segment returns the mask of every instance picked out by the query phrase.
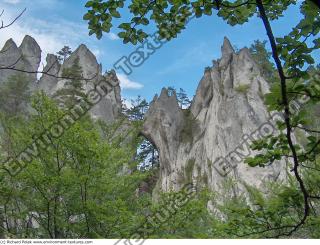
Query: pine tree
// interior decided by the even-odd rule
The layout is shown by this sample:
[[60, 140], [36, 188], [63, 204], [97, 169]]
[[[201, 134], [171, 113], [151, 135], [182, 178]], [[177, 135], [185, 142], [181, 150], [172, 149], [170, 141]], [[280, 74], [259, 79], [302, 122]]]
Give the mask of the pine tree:
[[125, 107], [123, 111], [126, 116], [131, 120], [143, 120], [144, 118], [144, 116], [147, 111], [149, 107], [149, 106], [148, 102], [144, 99], [143, 100], [139, 94], [138, 97], [135, 99], [130, 101], [131, 105], [131, 107], [129, 108]]
[[176, 94], [177, 100], [180, 107], [180, 108], [184, 109], [189, 107], [191, 103], [191, 101], [187, 95], [184, 89], [180, 88], [178, 93], [175, 88], [171, 86], [170, 85], [167, 89], [169, 97], [175, 94]]
[[[137, 161], [141, 163], [140, 166], [142, 168], [147, 168], [155, 166], [159, 163], [158, 155], [158, 151], [152, 143], [146, 139], [142, 139], [141, 143], [139, 144], [137, 156], [136, 157]], [[134, 122], [140, 122], [140, 123], [144, 120], [145, 114], [149, 108], [149, 106], [148, 102], [139, 95], [136, 99], [132, 100], [131, 101], [131, 107], [127, 108], [125, 104], [124, 105], [123, 112], [129, 119], [130, 120]]]
[[258, 65], [262, 74], [262, 75], [270, 84], [276, 82], [278, 78], [277, 77], [277, 72], [274, 65], [270, 60], [271, 60], [272, 53], [266, 49], [267, 40], [261, 41], [256, 39], [249, 49], [255, 61]]
[[172, 96], [175, 92], [176, 94], [176, 89], [174, 87], [170, 86], [167, 88], [168, 94], [170, 96]]
[[10, 77], [7, 82], [2, 84], [0, 90], [0, 111], [6, 115], [10, 117], [20, 115], [26, 113], [27, 104], [31, 95], [29, 87], [29, 79], [23, 74], [19, 73]]
[[82, 76], [82, 69], [79, 63], [79, 58], [77, 57], [74, 62], [70, 68], [65, 68], [62, 73], [62, 76], [68, 78], [65, 83], [63, 88], [62, 88], [56, 92], [55, 96], [58, 100], [60, 104], [61, 103], [67, 108], [74, 106], [77, 103], [85, 96], [83, 85]]
[[189, 107], [191, 103], [191, 102], [185, 91], [181, 88], [180, 88], [178, 93], [177, 94], [177, 98], [180, 108], [184, 109]]
[[57, 51], [58, 59], [60, 62], [64, 62], [67, 58], [72, 52], [70, 47], [68, 46], [64, 46], [58, 53]]

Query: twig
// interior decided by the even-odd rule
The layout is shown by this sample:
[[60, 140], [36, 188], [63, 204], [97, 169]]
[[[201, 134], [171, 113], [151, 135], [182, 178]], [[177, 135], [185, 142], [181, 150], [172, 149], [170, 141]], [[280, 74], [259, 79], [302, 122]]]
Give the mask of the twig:
[[[0, 29], [3, 29], [8, 27], [12, 25], [23, 15], [26, 10], [26, 7], [19, 15], [8, 24], [6, 25], [5, 26], [3, 21], [0, 22], [2, 23], [0, 27]], [[0, 16], [3, 14], [4, 10], [3, 10]]]

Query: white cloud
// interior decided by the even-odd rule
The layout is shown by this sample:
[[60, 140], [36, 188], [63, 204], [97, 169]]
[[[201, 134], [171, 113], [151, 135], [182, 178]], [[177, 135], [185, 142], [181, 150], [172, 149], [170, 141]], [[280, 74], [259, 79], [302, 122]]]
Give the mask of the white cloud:
[[17, 4], [21, 2], [21, 0], [2, 0], [5, 2], [3, 3], [13, 4]]
[[[12, 25], [9, 27], [1, 30], [0, 40], [0, 44], [1, 48], [7, 40], [11, 38], [19, 45], [26, 34], [33, 37], [38, 43], [42, 50], [42, 57], [44, 58], [47, 53], [55, 53], [59, 50], [65, 45], [68, 45], [74, 48], [78, 45], [77, 42], [81, 36], [83, 32], [76, 27], [72, 22], [61, 21], [53, 23], [31, 17], [26, 17], [26, 15], [23, 15]], [[14, 18], [18, 12], [16, 13], [6, 10], [5, 15], [6, 16], [2, 16], [4, 21], [7, 22]]]
[[139, 89], [143, 88], [143, 84], [141, 84], [137, 82], [131, 80], [126, 76], [128, 75], [122, 74], [117, 74], [118, 79], [119, 77], [120, 83], [120, 87], [123, 89]]
[[[98, 59], [102, 55], [103, 51], [99, 49], [96, 45], [92, 43], [88, 37], [88, 30], [86, 24], [78, 23], [61, 19], [55, 20], [54, 22], [28, 16], [28, 12], [25, 12], [14, 24], [7, 28], [0, 30], [0, 50], [6, 41], [11, 38], [19, 45], [22, 41], [25, 35], [31, 35], [37, 42], [42, 50], [42, 61], [45, 61], [45, 57], [49, 52], [54, 54], [66, 45], [70, 46], [74, 50], [84, 41], [90, 50], [91, 49]], [[18, 10], [6, 9], [2, 17], [3, 23], [8, 23], [20, 13]], [[108, 37], [111, 40], [115, 40], [114, 36], [110, 34]], [[18, 0], [6, 0], [13, 2]]]

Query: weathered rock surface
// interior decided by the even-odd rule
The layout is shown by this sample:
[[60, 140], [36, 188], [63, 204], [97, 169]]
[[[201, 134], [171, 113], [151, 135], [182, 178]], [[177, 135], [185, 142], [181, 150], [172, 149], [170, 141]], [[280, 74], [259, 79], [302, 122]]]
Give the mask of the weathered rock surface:
[[102, 72], [102, 66], [97, 61], [94, 55], [86, 46], [82, 44], [65, 60], [63, 64], [60, 64], [56, 56], [52, 54], [48, 54], [46, 58], [46, 65], [43, 70], [47, 74], [43, 74], [38, 81], [36, 72], [39, 70], [39, 66], [41, 59], [41, 49], [35, 40], [29, 36], [25, 36], [19, 48], [12, 39], [8, 40], [0, 52], [0, 67], [11, 67], [20, 70], [28, 71], [30, 73], [21, 72], [8, 69], [0, 69], [0, 84], [7, 81], [12, 75], [19, 74], [23, 74], [30, 82], [30, 89], [33, 91], [38, 90], [42, 90], [49, 95], [52, 96], [58, 89], [63, 87], [66, 80], [61, 78], [64, 69], [71, 67], [77, 58], [82, 69], [83, 87], [86, 92], [94, 88], [95, 84], [105, 80], [112, 80], [112, 84], [115, 84], [110, 93], [106, 96], [96, 105], [90, 110], [91, 116], [96, 119], [101, 119], [105, 121], [112, 121], [117, 118], [121, 109], [121, 102], [119, 81], [114, 71], [110, 71], [103, 75]]
[[[8, 67], [22, 70], [26, 70], [32, 72], [36, 71], [39, 66], [41, 58], [41, 50], [39, 46], [33, 38], [29, 36], [25, 36], [19, 48], [16, 44], [12, 39], [8, 40], [3, 47], [0, 52], [0, 67]], [[7, 81], [9, 77], [18, 73], [13, 70], [7, 70], [0, 69], [0, 83]], [[23, 73], [30, 81], [35, 82], [37, 78], [36, 73]]]
[[47, 73], [48, 74], [43, 74], [40, 79], [38, 85], [39, 88], [49, 94], [53, 94], [58, 82], [59, 70], [60, 72], [61, 66], [58, 60], [57, 56], [56, 56], [52, 54], [48, 54], [46, 58], [46, 65], [43, 70], [43, 71]]
[[[196, 94], [189, 109], [180, 109], [175, 94], [169, 95], [166, 89], [162, 90], [160, 96], [155, 96], [148, 111], [142, 133], [159, 149], [160, 161], [160, 173], [156, 189], [161, 191], [178, 190], [184, 183], [192, 181], [208, 187], [212, 190], [221, 191], [226, 180], [231, 178], [237, 180], [234, 188], [235, 194], [241, 189], [245, 183], [259, 187], [266, 180], [275, 180], [284, 176], [284, 162], [270, 166], [264, 169], [252, 168], [243, 162], [244, 156], [251, 154], [248, 146], [251, 141], [271, 130], [270, 127], [262, 127], [269, 121], [270, 116], [263, 102], [262, 95], [269, 91], [267, 82], [263, 79], [257, 66], [247, 48], [241, 49], [237, 54], [233, 49], [229, 41], [225, 38], [222, 48], [222, 58], [213, 62], [213, 66], [206, 69], [197, 89]], [[52, 97], [59, 88], [64, 86], [66, 79], [61, 79], [64, 68], [70, 68], [77, 58], [83, 72], [83, 86], [85, 91], [89, 91], [99, 82], [105, 80], [112, 81], [116, 86], [112, 87], [112, 92], [102, 99], [90, 112], [93, 118], [113, 121], [118, 117], [121, 107], [121, 102], [119, 81], [114, 71], [103, 74], [101, 66], [92, 52], [84, 45], [80, 45], [61, 65], [56, 56], [49, 53], [46, 59], [45, 73], [38, 81], [36, 74], [25, 74], [30, 80], [32, 90], [42, 90]], [[12, 39], [7, 41], [0, 53], [0, 67], [10, 66], [15, 68], [33, 72], [38, 70], [41, 56], [41, 49], [33, 38], [26, 36], [19, 48]], [[18, 71], [0, 69], [0, 84]]]
[[[24, 61], [29, 63], [30, 65], [30, 67], [26, 67], [24, 68], [29, 69], [32, 71], [37, 71], [38, 68], [41, 60], [41, 50], [37, 42], [31, 37], [27, 35], [26, 35], [23, 40], [19, 48], [21, 51], [22, 57]], [[36, 79], [36, 74], [34, 74], [34, 75]]]
[[[199, 185], [207, 186], [210, 190], [221, 191], [227, 179], [235, 179], [234, 192], [238, 193], [243, 187], [243, 182], [258, 187], [266, 180], [275, 180], [283, 177], [285, 163], [281, 162], [263, 169], [259, 168], [252, 168], [243, 162], [244, 156], [248, 156], [250, 152], [248, 146], [251, 141], [271, 132], [270, 124], [265, 124], [269, 121], [270, 116], [263, 102], [262, 95], [269, 91], [267, 82], [263, 79], [257, 66], [253, 60], [247, 48], [242, 49], [236, 54], [227, 38], [225, 38], [222, 48], [222, 58], [213, 62], [213, 66], [206, 69], [198, 87], [190, 109], [184, 110], [179, 108], [175, 94], [169, 96], [167, 90], [163, 89], [159, 97], [155, 96], [151, 105], [144, 124], [143, 133], [158, 149], [160, 157], [160, 174], [156, 189], [162, 191], [178, 190], [186, 182], [195, 182]], [[223, 167], [227, 168], [225, 172]]]

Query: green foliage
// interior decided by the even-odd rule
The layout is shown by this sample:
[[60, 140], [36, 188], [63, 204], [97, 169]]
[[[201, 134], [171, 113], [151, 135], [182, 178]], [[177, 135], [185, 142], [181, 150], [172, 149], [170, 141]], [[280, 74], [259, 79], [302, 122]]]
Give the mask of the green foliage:
[[[151, 204], [151, 196], [147, 192], [137, 197], [135, 193], [141, 181], [147, 181], [154, 173], [137, 171], [134, 165], [122, 165], [131, 161], [135, 148], [131, 143], [125, 145], [113, 144], [108, 136], [119, 125], [102, 127], [105, 137], [101, 137], [101, 126], [86, 117], [77, 122], [59, 138], [51, 138], [52, 144], [48, 149], [39, 148], [39, 154], [17, 177], [11, 177], [4, 171], [0, 171], [1, 184], [0, 189], [2, 210], [0, 218], [18, 222], [23, 221], [19, 227], [9, 226], [3, 232], [7, 237], [18, 238], [26, 237], [31, 238], [110, 238], [129, 237], [139, 231], [145, 238], [235, 238], [239, 237], [254, 238], [276, 237], [287, 231], [303, 212], [302, 197], [295, 180], [290, 180], [288, 184], [276, 183], [267, 183], [268, 194], [263, 193], [252, 187], [246, 186], [250, 199], [249, 204], [244, 196], [232, 197], [226, 193], [233, 193], [234, 184], [225, 185], [224, 196], [198, 189], [197, 195], [167, 217], [163, 210], [169, 207], [169, 204], [179, 199], [180, 192], [162, 193], [158, 201]], [[47, 128], [65, 113], [51, 100], [41, 93], [32, 99], [35, 112], [22, 128], [15, 128], [11, 140], [18, 141], [22, 147], [30, 143], [31, 136], [40, 134], [39, 128]], [[303, 229], [296, 233], [296, 237], [320, 238], [318, 213], [320, 207], [314, 202], [315, 215], [311, 215]], [[314, 195], [319, 195], [320, 172], [313, 169], [320, 169], [320, 165], [310, 161], [303, 172], [303, 176]], [[185, 170], [189, 178], [195, 166], [194, 159], [189, 159]], [[207, 206], [208, 200], [213, 203], [217, 213], [209, 213]], [[152, 223], [146, 223], [146, 219], [152, 214], [158, 214]], [[131, 175], [124, 174], [123, 168], [131, 168]], [[30, 226], [31, 219], [39, 225], [35, 227]], [[273, 230], [281, 224], [284, 228]]]
[[256, 39], [252, 45], [251, 44], [250, 51], [255, 61], [258, 65], [260, 69], [262, 76], [271, 84], [278, 81], [278, 76], [277, 71], [273, 63], [270, 61], [272, 53], [267, 50], [266, 47], [267, 42], [266, 40], [262, 41]]
[[183, 108], [184, 109], [189, 107], [191, 103], [191, 102], [185, 91], [181, 88], [180, 88], [178, 93], [177, 94], [177, 98], [180, 108]]
[[138, 97], [134, 100], [131, 99], [130, 102], [131, 106], [128, 108], [123, 102], [123, 113], [131, 120], [143, 120], [145, 114], [149, 108], [149, 106], [148, 102], [144, 99], [143, 100], [139, 94]]
[[[277, 123], [279, 133], [254, 142], [252, 148], [257, 151], [257, 155], [246, 160], [251, 167], [264, 167], [286, 158], [294, 159], [294, 163], [287, 161], [294, 173], [295, 179], [289, 175], [290, 183], [275, 188], [274, 195], [264, 197], [258, 191], [248, 187], [253, 208], [244, 197], [236, 200], [231, 199], [229, 205], [224, 205], [225, 222], [219, 222], [215, 231], [223, 237], [234, 237], [241, 236], [257, 238], [262, 237], [278, 237], [285, 234], [291, 235], [294, 231], [299, 236], [304, 236], [315, 237], [320, 233], [313, 225], [319, 224], [318, 209], [314, 210], [312, 215], [310, 210], [317, 202], [310, 197], [314, 195], [319, 198], [319, 194], [312, 186], [312, 182], [305, 174], [310, 167], [318, 173], [314, 166], [320, 152], [319, 131], [310, 127], [310, 113], [307, 109], [318, 104], [320, 96], [320, 78], [310, 75], [309, 67], [315, 63], [312, 53], [320, 47], [320, 40], [318, 35], [320, 30], [320, 17], [319, 6], [313, 1], [303, 1], [300, 6], [300, 11], [303, 16], [298, 24], [286, 35], [274, 39], [271, 26], [269, 22], [282, 17], [286, 9], [298, 1], [292, 0], [275, 0], [268, 3], [258, 0], [253, 3], [245, 0], [227, 1], [131, 1], [128, 5], [124, 5], [124, 1], [108, 1], [96, 0], [87, 2], [88, 13], [84, 17], [89, 23], [90, 34], [96, 34], [100, 39], [103, 32], [109, 32], [114, 18], [121, 17], [119, 10], [126, 6], [132, 15], [129, 22], [121, 23], [118, 27], [121, 31], [118, 36], [126, 43], [130, 42], [134, 44], [144, 41], [147, 36], [145, 25], [155, 24], [159, 38], [169, 40], [176, 37], [184, 29], [190, 18], [194, 16], [198, 18], [204, 15], [211, 15], [215, 12], [230, 25], [245, 24], [255, 15], [262, 19], [270, 41], [278, 75], [269, 60], [270, 54], [265, 48], [265, 42], [257, 42], [251, 47], [251, 51], [261, 70], [262, 74], [272, 85], [271, 91], [266, 97], [266, 103], [270, 111], [285, 111], [286, 121]], [[292, 140], [292, 133], [295, 128], [301, 128], [310, 134], [303, 148]], [[186, 138], [191, 142], [190, 136], [194, 131], [194, 121], [187, 113], [185, 126], [182, 132], [182, 140]], [[295, 100], [303, 101], [301, 109], [294, 111], [289, 111], [288, 104]], [[309, 101], [302, 100], [305, 95], [309, 96]], [[247, 88], [242, 88], [238, 92], [246, 92]], [[318, 179], [313, 174], [311, 179]]]
[[[23, 223], [18, 227], [10, 225], [5, 230], [17, 238], [73, 238], [124, 237], [129, 235], [130, 229], [134, 227], [134, 222], [139, 213], [140, 204], [134, 194], [141, 180], [146, 177], [146, 173], [138, 172], [133, 169], [130, 175], [122, 173], [125, 163], [129, 163], [133, 154], [132, 148], [122, 147], [115, 147], [100, 136], [98, 128], [89, 118], [85, 117], [78, 121], [59, 138], [50, 138], [50, 148], [37, 147], [38, 153], [19, 175], [12, 177], [1, 169], [1, 197], [0, 206], [7, 208], [2, 214], [4, 218]], [[14, 130], [24, 130], [11, 140], [18, 140], [26, 146], [31, 143], [32, 136], [38, 136], [40, 130], [48, 128], [60, 118], [65, 112], [57, 107], [54, 102], [42, 94], [38, 94], [33, 101], [33, 107], [36, 112], [31, 117], [23, 129]], [[39, 227], [30, 227], [31, 215], [37, 222]]]
[[79, 63], [79, 58], [77, 57], [74, 61], [71, 67], [67, 68], [65, 68], [62, 72], [62, 77], [64, 77], [67, 79], [64, 85], [64, 87], [58, 90], [55, 95], [59, 103], [63, 104], [63, 107], [68, 108], [70, 108], [78, 103], [81, 99], [85, 97], [84, 89], [83, 86], [82, 73], [82, 69]]
[[[289, 101], [298, 100], [302, 101], [304, 95], [309, 95], [309, 100], [303, 102], [299, 110], [290, 112], [287, 123], [278, 122], [279, 133], [254, 142], [252, 147], [259, 154], [245, 161], [252, 167], [266, 167], [282, 159], [291, 159], [294, 151], [297, 155], [299, 165], [293, 166], [292, 161], [287, 161], [289, 170], [297, 170], [306, 188], [307, 200], [295, 176], [288, 174], [288, 182], [266, 183], [268, 192], [264, 193], [250, 186], [245, 186], [248, 195], [234, 195], [235, 185], [231, 179], [230, 190], [222, 191], [222, 196], [203, 190], [198, 190], [197, 196], [156, 227], [140, 226], [144, 223], [146, 214], [160, 211], [181, 194], [176, 192], [162, 194], [158, 203], [152, 203], [149, 193], [139, 196], [134, 194], [141, 181], [149, 177], [149, 171], [137, 171], [136, 164], [132, 159], [137, 140], [133, 140], [130, 145], [123, 143], [125, 137], [116, 137], [115, 141], [109, 138], [115, 132], [110, 132], [115, 125], [98, 125], [87, 117], [80, 119], [59, 138], [50, 138], [50, 148], [39, 147], [39, 152], [20, 174], [14, 177], [10, 176], [4, 169], [0, 169], [0, 226], [1, 230], [0, 235], [15, 238], [110, 238], [129, 237], [139, 229], [145, 237], [162, 238], [234, 238], [238, 237], [257, 238], [294, 236], [304, 238], [320, 238], [319, 201], [320, 192], [319, 139], [319, 131], [314, 129], [310, 109], [319, 105], [320, 91], [320, 81], [317, 72], [310, 72], [310, 65], [314, 64], [313, 52], [320, 47], [318, 35], [320, 30], [319, 8], [310, 1], [304, 1], [301, 5], [302, 20], [287, 36], [277, 38], [277, 51], [284, 65], [285, 82], [280, 85], [275, 82], [266, 98], [266, 103], [270, 111], [284, 111], [285, 107], [285, 97]], [[159, 38], [169, 40], [176, 37], [185, 27], [191, 16], [200, 17], [204, 15], [211, 15], [215, 12], [231, 25], [242, 24], [258, 13], [256, 5], [244, 0], [228, 1], [133, 1], [127, 6], [133, 18], [117, 27], [122, 30], [118, 35], [126, 43], [143, 42], [147, 35], [144, 28], [152, 22], [156, 25]], [[34, 113], [26, 120], [17, 115], [24, 110], [24, 103], [28, 98], [27, 86], [23, 78], [13, 78], [14, 83], [7, 83], [2, 91], [2, 99], [14, 94], [8, 101], [1, 104], [1, 110], [11, 117], [1, 116], [5, 124], [2, 131], [1, 159], [5, 156], [15, 157], [40, 133], [39, 129], [46, 130], [66, 113], [42, 93], [32, 100]], [[95, 34], [100, 39], [103, 33], [111, 30], [113, 19], [121, 17], [120, 11], [125, 5], [123, 0], [115, 1], [90, 0], [86, 4], [88, 11], [83, 18], [89, 22], [90, 35]], [[75, 104], [82, 95], [81, 69], [77, 60], [73, 66], [62, 73], [69, 78], [66, 90], [60, 92], [66, 107]], [[285, 10], [297, 1], [291, 0], [277, 0], [263, 6], [268, 20], [274, 20], [282, 16]], [[256, 57], [261, 55], [260, 69], [269, 77], [272, 69], [268, 59], [270, 55], [265, 49], [264, 43], [255, 43], [251, 50]], [[192, 135], [199, 130], [190, 110], [184, 110], [186, 122], [181, 135], [182, 141], [192, 142]], [[309, 134], [303, 147], [295, 142], [290, 145], [289, 138], [294, 128], [300, 128]], [[207, 207], [208, 201], [212, 201], [217, 212], [209, 213]], [[191, 158], [185, 170], [190, 174], [195, 165]], [[305, 217], [306, 200], [312, 209]], [[306, 218], [301, 227], [296, 227], [302, 216]], [[38, 226], [30, 226], [32, 221], [37, 221]], [[7, 220], [13, 221], [4, 225]]]
[[[159, 163], [159, 155], [157, 150], [155, 146], [150, 141], [145, 138], [141, 136], [140, 138], [139, 145], [137, 152], [136, 160], [141, 163], [140, 166], [141, 169], [146, 169], [156, 167]], [[131, 100], [131, 105], [129, 108], [123, 103], [122, 113], [134, 124], [135, 123], [140, 130], [142, 126], [142, 122], [144, 119], [145, 115], [149, 108], [149, 103], [139, 95], [135, 100]]]
[[[121, 9], [126, 7], [131, 15], [129, 22], [123, 22], [116, 27], [121, 30], [117, 35], [126, 43], [131, 42], [133, 45], [143, 41], [148, 35], [145, 30], [147, 25], [155, 24], [160, 39], [164, 39], [169, 40], [176, 37], [186, 26], [190, 19], [194, 17], [199, 18], [205, 15], [210, 16], [215, 12], [222, 18], [227, 21], [230, 25], [243, 24], [256, 14], [256, 6], [244, 0], [230, 1], [204, 1], [200, 0], [192, 1], [131, 1], [129, 5], [125, 5], [123, 0], [116, 1], [112, 0], [103, 1], [97, 0], [89, 0], [85, 5], [88, 9], [87, 13], [82, 18], [88, 21], [89, 35], [95, 34], [99, 40], [102, 36], [104, 32], [110, 32], [113, 26], [114, 18], [122, 18]], [[282, 1], [278, 0], [266, 6], [266, 11], [271, 20], [276, 19], [281, 16], [290, 4], [295, 4], [295, 0]]]
[[26, 113], [27, 106], [30, 98], [30, 90], [29, 88], [30, 82], [27, 76], [23, 74], [19, 73], [9, 77], [8, 81], [4, 82], [1, 86], [0, 91], [0, 111], [6, 115], [10, 117], [21, 115]]
[[[261, 191], [250, 186], [246, 186], [249, 196], [249, 200], [243, 196], [235, 197], [231, 199], [224, 199], [223, 204], [217, 206], [224, 218], [224, 222], [218, 221], [215, 229], [222, 238], [269, 238], [286, 237], [286, 235], [295, 225], [295, 220], [300, 218], [298, 217], [303, 214], [303, 205], [301, 205], [303, 198], [297, 186], [294, 181], [289, 181], [288, 185], [277, 183], [266, 183], [265, 188], [269, 189], [268, 194], [262, 194]], [[315, 212], [307, 222], [305, 226], [295, 234], [295, 238], [319, 238], [319, 228], [317, 225], [317, 213], [319, 210], [317, 205]]]
[[69, 57], [72, 52], [70, 47], [68, 46], [64, 46], [58, 53], [57, 51], [58, 59], [60, 62], [64, 62], [67, 58], [68, 57]]
[[210, 197], [210, 192], [203, 190], [195, 195], [197, 196], [188, 200], [177, 209], [172, 208], [174, 204], [180, 202], [176, 200], [183, 200], [183, 192], [181, 191], [161, 194], [159, 201], [151, 206], [151, 213], [155, 216], [152, 223], [150, 222], [140, 230], [144, 238], [196, 238], [208, 238], [212, 237], [212, 232], [213, 221], [206, 207], [208, 201]]
[[181, 109], [186, 109], [190, 107], [191, 103], [191, 101], [188, 96], [185, 90], [181, 88], [180, 87], [178, 93], [177, 90], [173, 87], [169, 86], [167, 89], [169, 97], [175, 95], [177, 99], [179, 105]]
[[298, 25], [287, 35], [282, 38], [277, 38], [278, 46], [278, 51], [282, 60], [284, 61], [284, 66], [287, 70], [288, 76], [294, 76], [297, 78], [301, 78], [308, 79], [307, 69], [303, 69], [308, 67], [308, 65], [314, 64], [314, 60], [312, 57], [312, 52], [320, 48], [320, 38], [316, 36], [319, 33], [320, 29], [319, 25], [320, 21], [319, 12], [319, 8], [315, 4], [310, 1], [304, 1], [300, 8], [300, 11], [304, 18], [302, 18]]
[[250, 85], [248, 84], [242, 84], [238, 85], [236, 88], [235, 86], [235, 91], [237, 91], [237, 92], [246, 94], [250, 88]]

